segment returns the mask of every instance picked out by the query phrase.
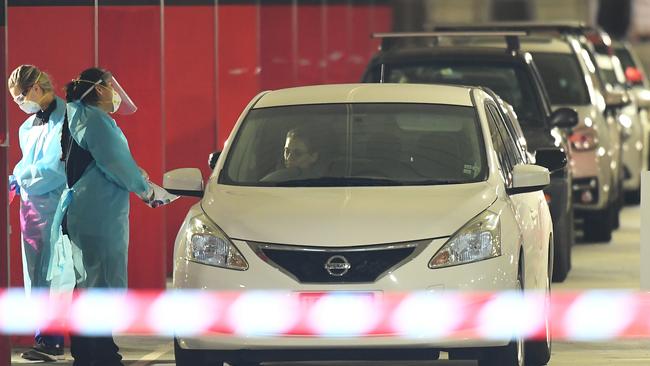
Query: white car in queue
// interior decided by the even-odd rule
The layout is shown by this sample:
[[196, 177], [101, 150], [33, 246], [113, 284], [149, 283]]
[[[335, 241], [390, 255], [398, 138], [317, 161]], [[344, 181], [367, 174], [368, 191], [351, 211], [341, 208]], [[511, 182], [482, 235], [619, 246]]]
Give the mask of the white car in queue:
[[[548, 293], [552, 268], [552, 221], [542, 190], [549, 182], [549, 170], [530, 163], [511, 119], [485, 90], [473, 87], [395, 84], [351, 84], [311, 86], [264, 92], [255, 97], [245, 109], [232, 132], [204, 189], [200, 171], [192, 167], [166, 172], [164, 186], [171, 193], [202, 196], [202, 200], [190, 209], [175, 242], [173, 288], [231, 292], [279, 290], [294, 293], [373, 293], [455, 290], [466, 291], [539, 290]], [[546, 339], [526, 342], [522, 338], [485, 340], [384, 336], [323, 336], [234, 334], [175, 338], [176, 363], [180, 366], [216, 364], [253, 365], [263, 361], [384, 358], [438, 358], [439, 351], [448, 351], [451, 358], [477, 358], [482, 365], [545, 365], [550, 357], [550, 333], [546, 322]], [[537, 152], [536, 161], [560, 168], [567, 162], [563, 152], [550, 150]], [[273, 311], [256, 316], [281, 316]]]

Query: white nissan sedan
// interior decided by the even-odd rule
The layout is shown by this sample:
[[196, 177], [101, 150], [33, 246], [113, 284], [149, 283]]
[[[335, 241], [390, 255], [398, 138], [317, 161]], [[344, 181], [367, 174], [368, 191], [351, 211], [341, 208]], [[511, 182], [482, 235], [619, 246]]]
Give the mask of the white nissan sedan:
[[[173, 286], [177, 289], [256, 293], [276, 290], [304, 294], [342, 293], [381, 294], [414, 292], [536, 290], [548, 292], [552, 267], [553, 236], [551, 218], [542, 190], [549, 182], [549, 169], [557, 169], [567, 162], [559, 151], [537, 151], [536, 160], [547, 167], [533, 165], [521, 145], [517, 118], [504, 112], [494, 94], [481, 88], [433, 85], [379, 84], [351, 84], [301, 87], [260, 93], [251, 101], [239, 119], [204, 189], [199, 169], [180, 169], [166, 173], [164, 187], [172, 193], [203, 197], [190, 210], [175, 242]], [[254, 332], [205, 336], [175, 336], [176, 361], [178, 366], [222, 365], [255, 365], [262, 361], [385, 358], [438, 358], [439, 351], [448, 351], [451, 359], [476, 358], [480, 365], [545, 365], [550, 357], [550, 332], [545, 322], [545, 339], [534, 341], [521, 339], [452, 339], [374, 335], [272, 335]], [[290, 320], [282, 309], [269, 303], [267, 314], [251, 311], [243, 319]]]

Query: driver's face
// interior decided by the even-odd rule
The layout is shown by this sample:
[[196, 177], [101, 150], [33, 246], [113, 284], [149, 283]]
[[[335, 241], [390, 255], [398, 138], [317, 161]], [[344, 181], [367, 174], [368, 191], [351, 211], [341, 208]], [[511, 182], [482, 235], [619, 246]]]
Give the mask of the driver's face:
[[310, 167], [317, 159], [317, 153], [311, 153], [305, 144], [300, 138], [294, 136], [292, 137], [287, 137], [285, 142], [284, 153], [284, 163], [286, 168], [298, 168], [305, 169]]

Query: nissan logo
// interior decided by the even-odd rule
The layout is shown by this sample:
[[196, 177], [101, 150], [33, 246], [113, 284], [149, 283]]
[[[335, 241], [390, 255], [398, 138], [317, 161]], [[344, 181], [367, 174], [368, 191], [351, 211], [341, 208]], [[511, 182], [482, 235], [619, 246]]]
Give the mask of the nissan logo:
[[324, 267], [328, 273], [332, 276], [340, 277], [346, 274], [350, 270], [351, 266], [347, 259], [343, 256], [339, 255], [336, 255], [329, 258], [324, 265]]

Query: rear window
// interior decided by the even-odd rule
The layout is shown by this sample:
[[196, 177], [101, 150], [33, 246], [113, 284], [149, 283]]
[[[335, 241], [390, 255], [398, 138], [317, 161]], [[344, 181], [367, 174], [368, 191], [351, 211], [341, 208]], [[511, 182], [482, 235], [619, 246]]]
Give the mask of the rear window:
[[503, 99], [513, 106], [522, 125], [544, 126], [545, 117], [539, 105], [533, 82], [527, 72], [520, 67], [500, 63], [478, 64], [479, 59], [471, 63], [466, 63], [455, 60], [448, 60], [415, 64], [394, 64], [386, 67], [384, 72], [386, 82], [397, 83], [444, 84], [483, 86], [490, 88]]
[[618, 57], [621, 62], [623, 69], [627, 69], [629, 67], [636, 67], [633, 59], [630, 53], [627, 49], [623, 48], [616, 48], [615, 51], [616, 56]]
[[538, 68], [552, 103], [558, 105], [585, 105], [590, 103], [589, 94], [585, 82], [584, 75], [574, 55], [569, 54], [534, 53], [533, 56], [534, 61]]

